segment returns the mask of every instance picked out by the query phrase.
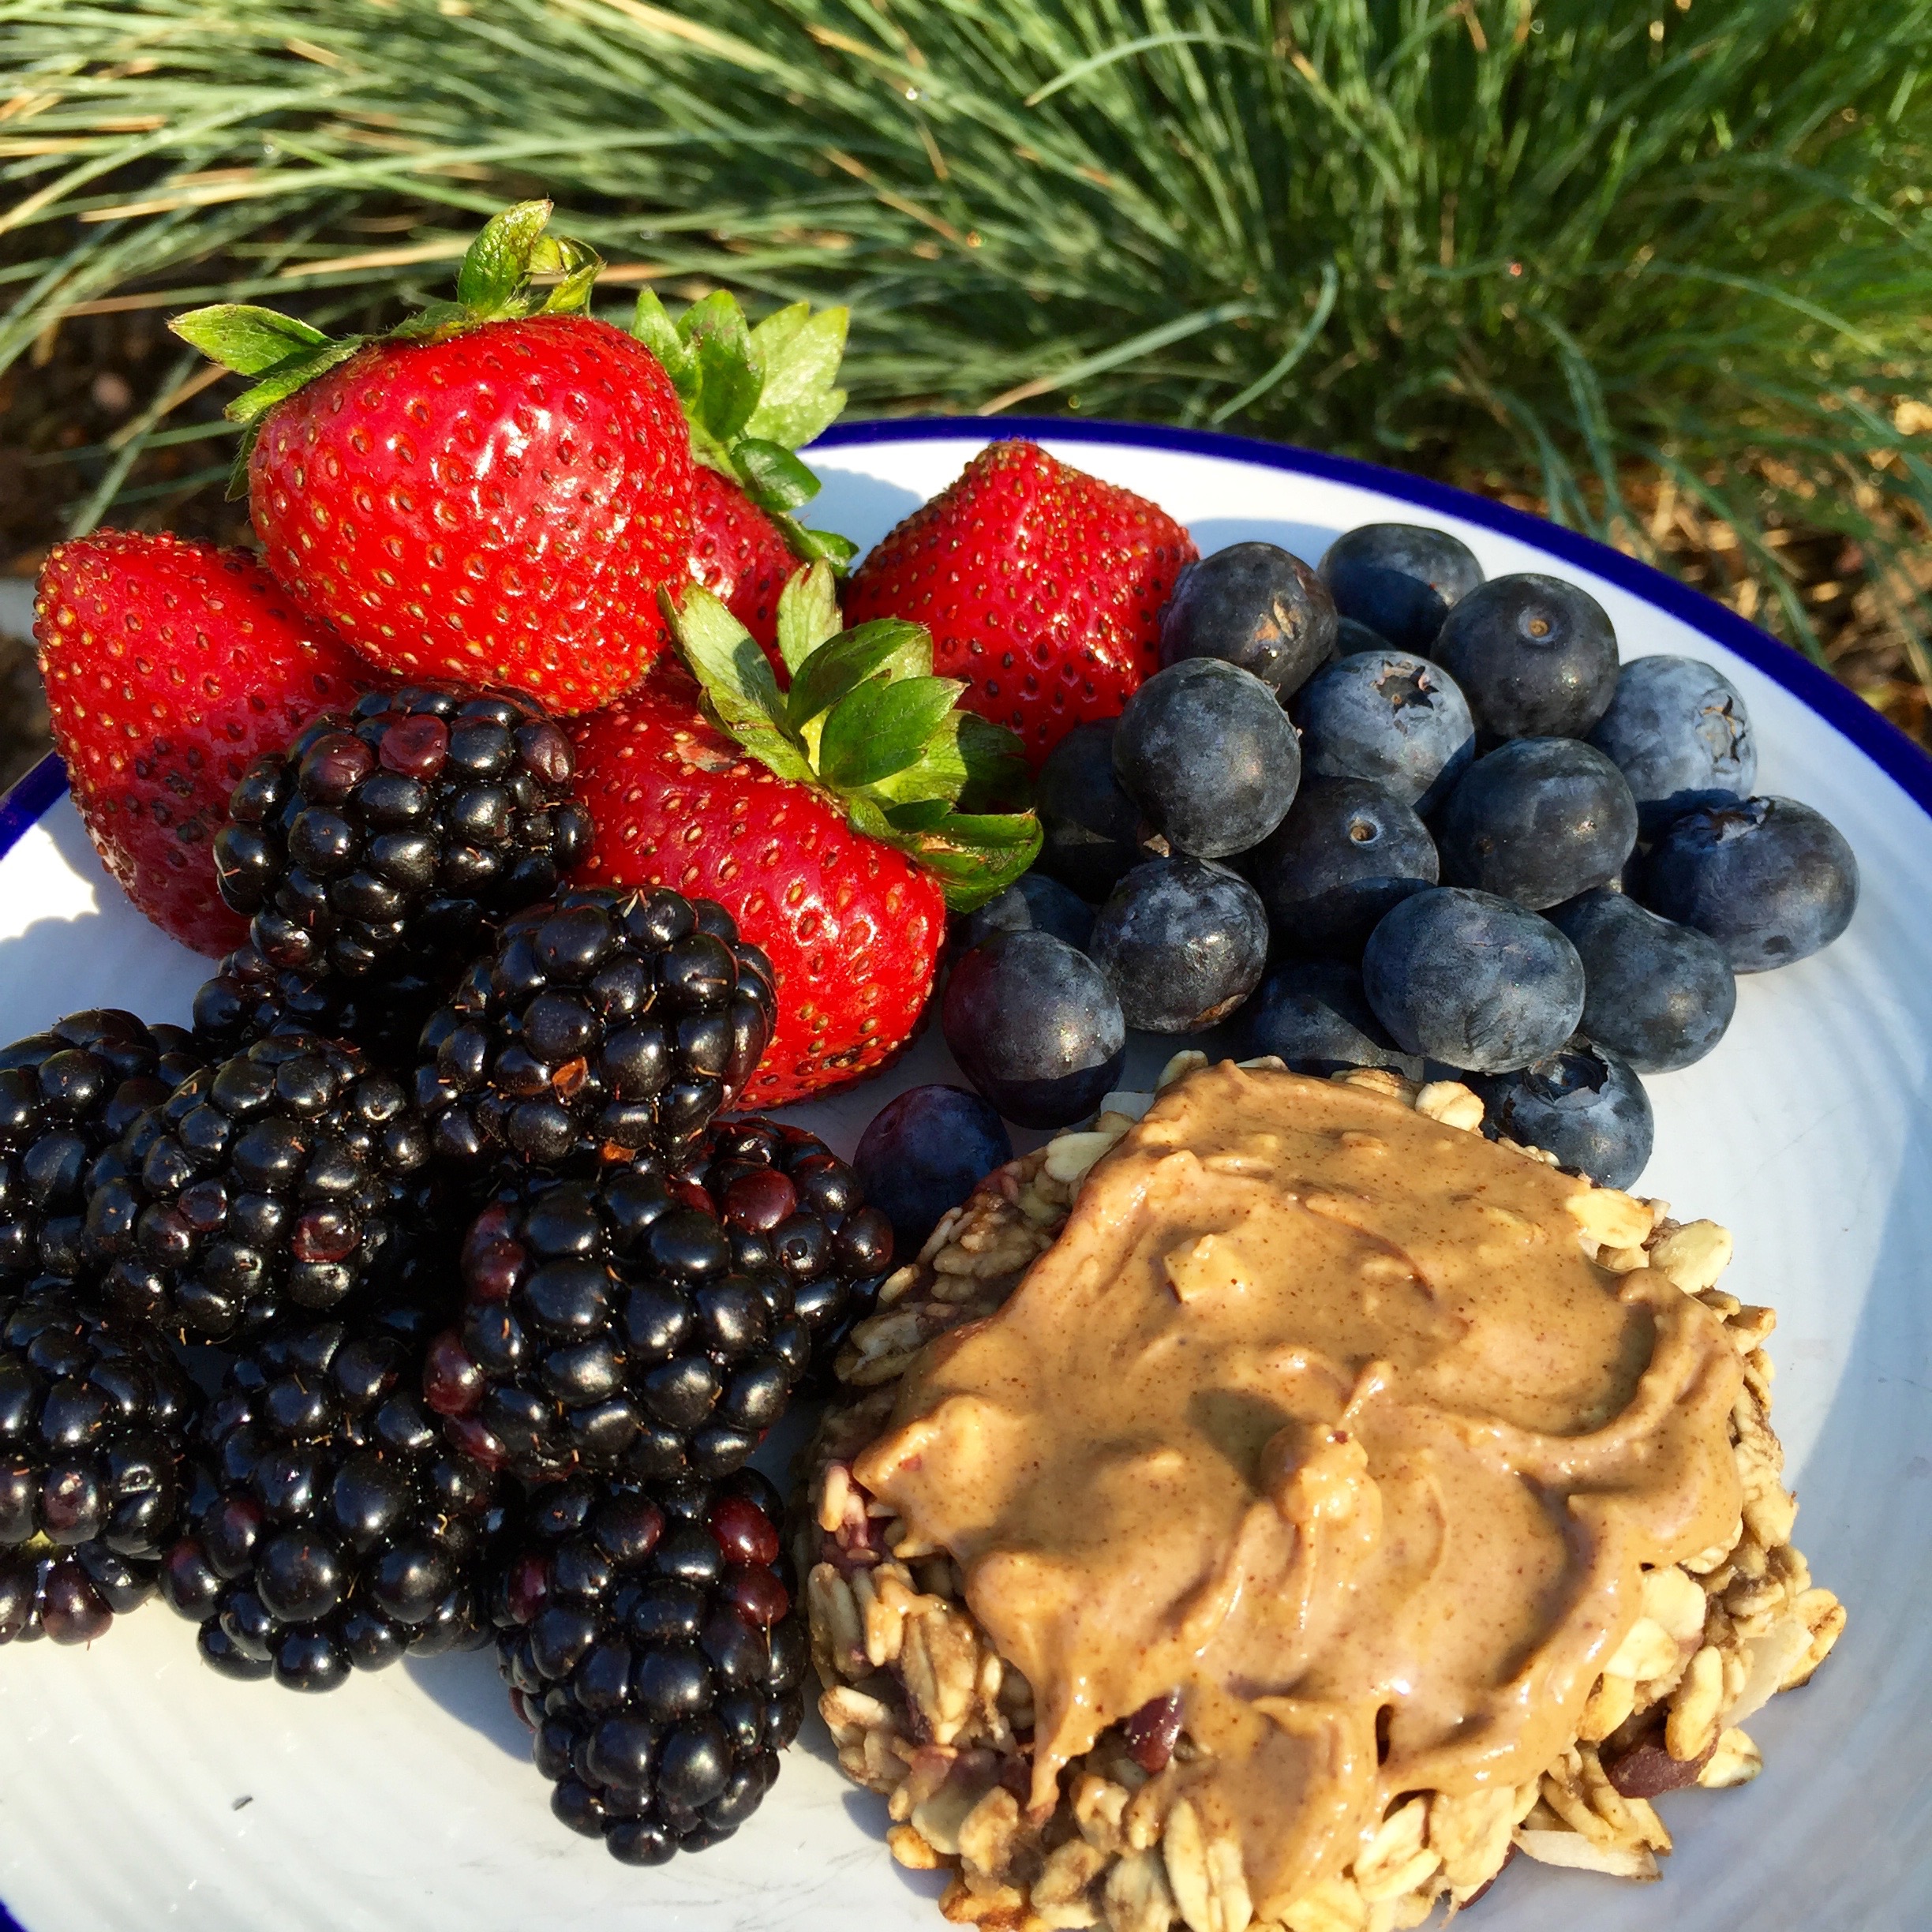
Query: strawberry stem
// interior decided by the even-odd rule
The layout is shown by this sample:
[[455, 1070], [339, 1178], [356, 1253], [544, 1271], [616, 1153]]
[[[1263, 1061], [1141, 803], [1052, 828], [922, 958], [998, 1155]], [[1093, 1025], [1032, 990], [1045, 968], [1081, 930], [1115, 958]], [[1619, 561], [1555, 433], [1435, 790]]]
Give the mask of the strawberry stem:
[[268, 410], [373, 341], [439, 340], [490, 322], [543, 314], [579, 313], [586, 311], [602, 259], [581, 242], [545, 233], [552, 204], [541, 200], [518, 203], [491, 219], [467, 248], [459, 269], [456, 301], [430, 304], [381, 335], [354, 335], [332, 339], [302, 320], [250, 304], [219, 304], [185, 313], [169, 322], [170, 330], [226, 369], [253, 378], [253, 386], [227, 406], [226, 416], [247, 426], [229, 489], [230, 499], [245, 495], [248, 460], [260, 420]]

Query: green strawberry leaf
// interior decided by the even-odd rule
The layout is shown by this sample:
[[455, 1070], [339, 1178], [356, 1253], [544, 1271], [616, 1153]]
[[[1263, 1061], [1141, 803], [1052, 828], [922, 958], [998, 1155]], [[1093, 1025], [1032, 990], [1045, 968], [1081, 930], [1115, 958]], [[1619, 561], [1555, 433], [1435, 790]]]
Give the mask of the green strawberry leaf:
[[895, 683], [873, 680], [859, 684], [834, 706], [823, 721], [817, 762], [820, 774], [834, 788], [844, 792], [874, 784], [912, 766], [965, 686], [959, 680], [914, 676]]
[[698, 364], [655, 292], [646, 287], [638, 296], [631, 331], [665, 369], [687, 413], [698, 393]]
[[545, 274], [556, 273], [561, 278], [546, 294], [537, 313], [546, 315], [587, 313], [596, 279], [604, 266], [601, 257], [583, 244], [567, 238], [545, 238], [536, 252], [535, 272]]
[[[456, 301], [432, 302], [396, 325], [382, 339], [399, 342], [436, 341], [492, 321], [537, 314], [575, 314], [586, 311], [601, 260], [582, 242], [543, 233], [552, 204], [541, 200], [518, 203], [488, 221], [466, 252], [459, 270]], [[185, 313], [168, 324], [174, 332], [223, 367], [260, 380], [225, 410], [230, 419], [246, 425], [376, 338], [358, 335], [333, 340], [307, 324], [252, 305], [218, 305]], [[545, 291], [532, 286], [532, 275], [560, 278]], [[236, 474], [243, 474], [251, 442], [245, 438]]]
[[[706, 713], [746, 751], [783, 778], [805, 785], [841, 805], [856, 833], [903, 852], [939, 879], [949, 907], [970, 910], [1003, 889], [1030, 866], [1041, 846], [1040, 823], [1025, 803], [1024, 765], [1014, 735], [957, 707], [964, 683], [932, 675], [932, 639], [921, 626], [885, 619], [841, 631], [830, 567], [822, 560], [795, 575], [780, 597], [780, 652], [792, 680], [789, 698], [780, 697], [773, 671], [757, 646], [721, 602], [695, 585], [686, 586], [680, 605], [662, 596], [683, 660], [702, 684]], [[971, 810], [955, 809], [970, 794]]]
[[721, 289], [692, 305], [679, 321], [679, 331], [698, 365], [698, 385], [692, 421], [722, 450], [728, 451], [757, 408], [763, 374], [741, 309], [729, 292]]
[[780, 444], [745, 435], [732, 445], [729, 459], [746, 493], [762, 510], [781, 515], [796, 508], [815, 496], [821, 487], [818, 477], [797, 456]]
[[751, 331], [766, 372], [768, 386], [775, 371], [782, 365], [792, 341], [811, 315], [810, 303], [802, 299], [773, 311]]
[[809, 784], [814, 773], [786, 717], [785, 702], [765, 654], [725, 606], [711, 593], [695, 584], [686, 586], [681, 604], [672, 606], [667, 593], [664, 602], [686, 661], [700, 681], [710, 710], [726, 731], [781, 776]]
[[803, 528], [792, 516], [774, 517], [793, 554], [806, 562], [826, 561], [835, 569], [843, 571], [859, 554], [859, 545], [839, 534]]
[[328, 335], [304, 322], [262, 307], [244, 304], [219, 304], [193, 310], [173, 318], [167, 327], [191, 346], [234, 373], [259, 376], [283, 363], [330, 343]]
[[475, 324], [475, 313], [458, 302], [438, 301], [430, 303], [395, 326], [388, 334], [386, 339], [402, 341], [426, 341], [446, 338]]
[[842, 305], [812, 314], [802, 301], [774, 313], [752, 331], [752, 342], [763, 358], [764, 380], [757, 409], [745, 425], [745, 434], [795, 450], [812, 440], [834, 420], [844, 408], [847, 393], [834, 386], [846, 343], [850, 312]]
[[473, 241], [463, 256], [457, 278], [457, 303], [477, 320], [504, 315], [526, 285], [532, 269], [534, 253], [553, 208], [547, 199], [519, 202], [492, 218]]
[[968, 714], [955, 710], [944, 717], [913, 763], [867, 787], [868, 793], [886, 805], [894, 825], [902, 824], [897, 811], [916, 807], [924, 810], [935, 806], [947, 810], [957, 801], [968, 779], [968, 766], [960, 746], [960, 723]]
[[1039, 820], [1033, 814], [988, 815], [953, 814], [934, 825], [915, 831], [898, 832], [892, 841], [939, 877], [949, 909], [970, 912], [1002, 891], [1031, 867], [1040, 849], [1042, 833]]
[[781, 590], [777, 612], [777, 642], [788, 674], [795, 679], [803, 665], [819, 647], [839, 633], [842, 622], [832, 569], [822, 563], [793, 574]]
[[273, 406], [297, 392], [313, 380], [349, 358], [364, 346], [364, 338], [354, 338], [339, 342], [327, 342], [304, 355], [289, 358], [227, 405], [223, 414], [229, 420], [245, 424], [253, 424]]
[[921, 627], [897, 620], [874, 620], [836, 636], [812, 653], [793, 673], [787, 713], [793, 728], [799, 730], [846, 698], [863, 683], [884, 672], [889, 678], [931, 680], [932, 650], [930, 635]]
[[967, 776], [958, 797], [963, 811], [1003, 814], [1025, 810], [1030, 803], [1028, 768], [1019, 735], [972, 712], [961, 713], [958, 743]]
[[885, 807], [883, 815], [887, 823], [899, 833], [921, 833], [934, 829], [943, 825], [953, 811], [950, 803], [944, 798], [935, 797]]

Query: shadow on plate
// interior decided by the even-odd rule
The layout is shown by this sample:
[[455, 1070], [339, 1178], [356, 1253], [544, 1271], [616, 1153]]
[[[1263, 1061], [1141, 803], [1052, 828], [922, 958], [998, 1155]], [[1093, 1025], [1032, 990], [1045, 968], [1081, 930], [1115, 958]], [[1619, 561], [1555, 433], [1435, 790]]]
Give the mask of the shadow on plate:
[[807, 504], [798, 514], [807, 526], [833, 528], [859, 545], [863, 553], [925, 500], [915, 492], [879, 478], [829, 468], [826, 472], [826, 495], [823, 503]]
[[849, 1818], [878, 1845], [879, 1858], [889, 1863], [893, 1874], [904, 1888], [922, 1899], [937, 1903], [955, 1875], [950, 1868], [917, 1871], [904, 1867], [892, 1858], [885, 1842], [889, 1824], [886, 1799], [877, 1792], [856, 1788], [844, 1794], [844, 1807]]
[[507, 1691], [496, 1666], [494, 1644], [475, 1651], [455, 1653], [427, 1659], [405, 1658], [402, 1668], [432, 1702], [522, 1763], [530, 1762], [531, 1734], [510, 1707]]
[[1240, 542], [1263, 541], [1283, 548], [1312, 566], [1317, 565], [1322, 555], [1339, 532], [1335, 526], [1290, 522], [1283, 519], [1256, 518], [1205, 518], [1189, 524], [1189, 532], [1203, 556]]

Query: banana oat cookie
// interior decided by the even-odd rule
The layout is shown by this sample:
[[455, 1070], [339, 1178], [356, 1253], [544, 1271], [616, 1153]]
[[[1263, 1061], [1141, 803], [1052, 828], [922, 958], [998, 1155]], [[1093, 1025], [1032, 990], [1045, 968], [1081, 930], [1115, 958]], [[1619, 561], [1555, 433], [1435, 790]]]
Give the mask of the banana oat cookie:
[[[1090, 1131], [1068, 1133], [994, 1174], [886, 1283], [877, 1311], [855, 1329], [837, 1366], [843, 1393], [807, 1452], [810, 1519], [800, 1534], [820, 1705], [848, 1775], [889, 1799], [891, 1852], [904, 1865], [953, 1872], [942, 1906], [948, 1919], [1022, 1932], [1106, 1924], [1111, 1932], [1241, 1932], [1258, 1915], [1241, 1845], [1215, 1829], [1199, 1793], [1201, 1747], [1182, 1727], [1180, 1696], [1158, 1698], [1105, 1729], [1061, 1771], [1043, 1806], [1035, 1779], [1035, 1693], [969, 1610], [960, 1566], [862, 1486], [853, 1471], [888, 1430], [903, 1380], [932, 1338], [996, 1313], [1060, 1232], [1088, 1174], [1131, 1129], [1152, 1096], [1116, 1096]], [[1762, 1761], [1743, 1724], [1776, 1692], [1808, 1681], [1843, 1628], [1845, 1612], [1789, 1541], [1796, 1504], [1781, 1484], [1782, 1453], [1769, 1425], [1771, 1311], [1743, 1305], [1716, 1286], [1732, 1252], [1729, 1234], [1710, 1222], [1675, 1222], [1663, 1204], [1592, 1188], [1567, 1204], [1599, 1267], [1617, 1275], [1650, 1268], [1710, 1312], [1738, 1358], [1728, 1431], [1743, 1507], [1735, 1531], [1681, 1561], [1642, 1571], [1640, 1612], [1595, 1677], [1570, 1739], [1537, 1776], [1515, 1785], [1397, 1792], [1365, 1822], [1347, 1860], [1271, 1910], [1286, 1932], [1379, 1932], [1420, 1925], [1438, 1904], [1470, 1903], [1518, 1849], [1535, 1859], [1636, 1879], [1653, 1878], [1672, 1842], [1652, 1800], [1694, 1782], [1712, 1788], [1747, 1782]], [[1339, 1076], [1451, 1127], [1476, 1130], [1482, 1107], [1469, 1090], [1447, 1082], [1418, 1088], [1376, 1069]], [[1189, 1054], [1163, 1072], [1163, 1088], [1206, 1065]]]

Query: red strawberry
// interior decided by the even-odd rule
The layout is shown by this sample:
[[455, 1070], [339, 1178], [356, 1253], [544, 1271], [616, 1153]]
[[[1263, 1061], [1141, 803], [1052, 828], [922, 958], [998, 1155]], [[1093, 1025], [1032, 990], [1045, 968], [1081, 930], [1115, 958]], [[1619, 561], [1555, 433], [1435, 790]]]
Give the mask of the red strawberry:
[[930, 644], [911, 625], [838, 634], [829, 567], [821, 563], [792, 581], [780, 605], [777, 635], [794, 678], [786, 695], [730, 613], [700, 588], [687, 591], [678, 625], [680, 644], [704, 687], [667, 665], [619, 704], [574, 724], [578, 796], [593, 820], [593, 856], [578, 876], [615, 885], [661, 883], [720, 900], [773, 961], [779, 997], [779, 1026], [742, 1104], [775, 1106], [854, 1080], [889, 1064], [911, 1037], [933, 983], [949, 907], [979, 904], [1023, 871], [1039, 848], [1039, 825], [1031, 814], [979, 815], [956, 812], [953, 803], [975, 783], [998, 782], [1005, 736], [952, 708], [960, 687], [927, 675]]
[[779, 595], [792, 575], [804, 566], [792, 552], [780, 526], [736, 485], [706, 466], [696, 466], [693, 473], [693, 532], [689, 565], [690, 577], [717, 597], [764, 650], [775, 672], [784, 673], [777, 646], [777, 610]]
[[221, 903], [210, 844], [225, 819], [229, 793], [257, 754], [280, 749], [320, 710], [347, 706], [374, 681], [370, 669], [324, 625], [301, 615], [279, 585], [247, 553], [159, 536], [109, 530], [55, 547], [39, 573], [35, 627], [55, 743], [67, 767], [75, 802], [103, 861], [137, 906], [163, 930], [195, 949], [219, 957], [244, 941], [247, 922]]
[[1117, 716], [1144, 679], [1158, 668], [1159, 620], [1181, 569], [1198, 555], [1187, 530], [1148, 500], [1062, 463], [1033, 443], [1002, 440], [977, 455], [956, 481], [891, 530], [854, 574], [844, 601], [851, 622], [891, 616], [923, 623], [933, 635], [936, 671], [968, 682], [968, 707], [1018, 733], [1033, 768], [1075, 724]]
[[[563, 713], [592, 708], [633, 684], [667, 641], [657, 593], [683, 580], [690, 538], [691, 452], [676, 391], [660, 363], [631, 335], [582, 313], [598, 263], [587, 249], [541, 236], [549, 204], [533, 202], [496, 218], [473, 245], [459, 272], [458, 302], [434, 307], [383, 339], [335, 341], [269, 311], [232, 304], [177, 318], [176, 331], [229, 367], [263, 379], [230, 413], [259, 426], [247, 461], [251, 511], [270, 567], [306, 607], [328, 617], [358, 651], [393, 673], [515, 686]], [[531, 274], [561, 268], [566, 279], [546, 297], [530, 287]]]
[[578, 754], [577, 790], [594, 826], [591, 858], [578, 876], [586, 883], [661, 885], [719, 901], [772, 959], [779, 993], [779, 1023], [759, 1067], [736, 1103], [748, 1109], [777, 1106], [873, 1073], [890, 1062], [912, 1035], [931, 987], [945, 927], [945, 904], [939, 880], [900, 852], [855, 833], [836, 801], [775, 775], [702, 717], [695, 684], [668, 665], [616, 704], [571, 725]]

